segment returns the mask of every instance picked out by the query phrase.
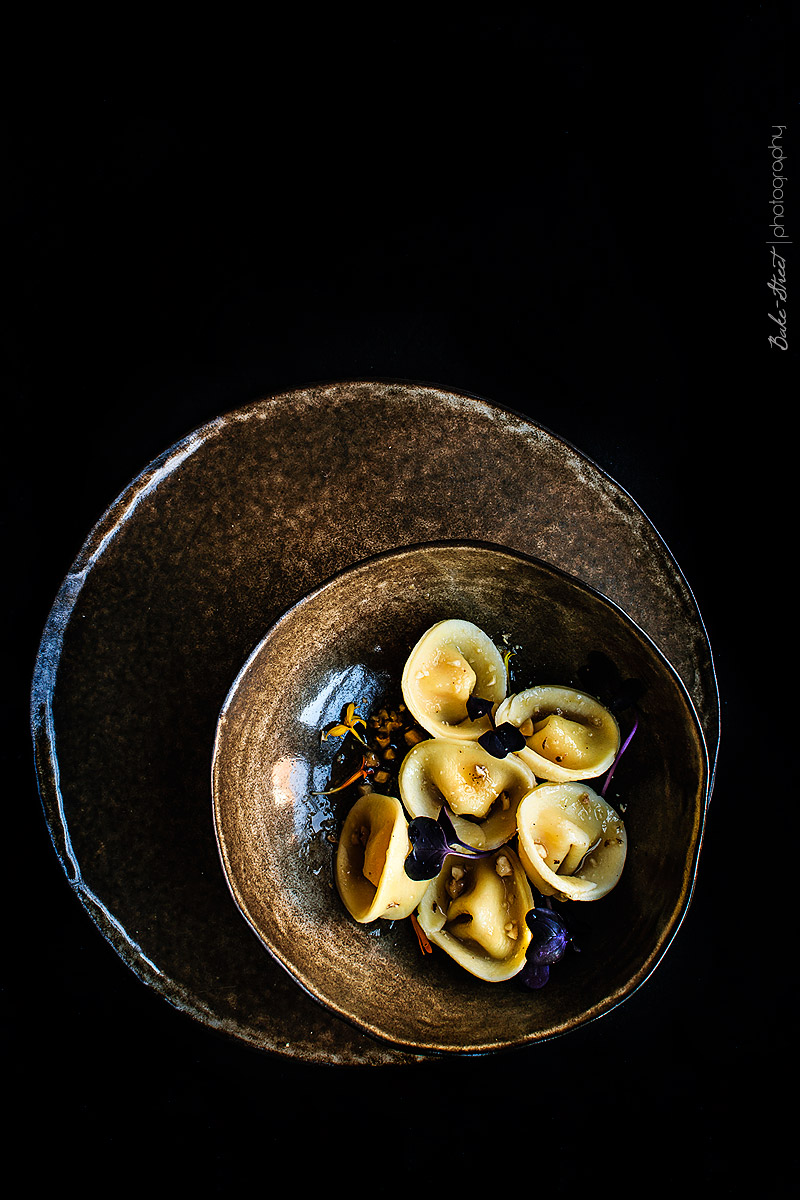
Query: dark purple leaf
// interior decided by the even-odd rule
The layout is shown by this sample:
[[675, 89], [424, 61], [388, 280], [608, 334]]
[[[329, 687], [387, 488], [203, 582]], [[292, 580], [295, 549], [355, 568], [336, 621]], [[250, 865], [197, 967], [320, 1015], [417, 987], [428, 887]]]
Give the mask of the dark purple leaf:
[[478, 741], [482, 748], [495, 757], [504, 758], [510, 753], [521, 749], [526, 745], [524, 736], [517, 727], [510, 723], [503, 723], [480, 736]]
[[550, 968], [548, 964], [536, 964], [528, 962], [520, 973], [519, 980], [523, 985], [531, 989], [538, 989], [544, 986], [548, 982], [550, 973]]
[[477, 720], [484, 716], [491, 716], [494, 705], [492, 701], [472, 695], [468, 699], [466, 704], [467, 714], [472, 721]]
[[416, 817], [409, 823], [408, 834], [412, 849], [405, 861], [405, 873], [415, 881], [435, 878], [440, 872], [445, 859], [449, 855], [467, 858], [482, 858], [493, 851], [482, 851], [468, 845], [460, 840], [447, 810], [443, 805], [437, 819], [424, 816]]
[[549, 902], [543, 900], [542, 905], [535, 908], [527, 914], [527, 922], [531, 932], [531, 941], [526, 954], [526, 964], [520, 975], [520, 982], [529, 988], [538, 989], [548, 983], [550, 967], [561, 959], [572, 941], [566, 925], [562, 918], [549, 906]]
[[527, 922], [532, 934], [531, 942], [526, 955], [529, 962], [540, 964], [553, 964], [563, 956], [571, 939], [565, 923], [552, 909], [536, 907], [527, 914]]

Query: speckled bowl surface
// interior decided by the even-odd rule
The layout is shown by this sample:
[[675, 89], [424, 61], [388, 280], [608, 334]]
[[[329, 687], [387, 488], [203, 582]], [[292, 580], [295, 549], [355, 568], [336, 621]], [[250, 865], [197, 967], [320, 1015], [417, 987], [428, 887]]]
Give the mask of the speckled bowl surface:
[[[556, 1036], [599, 1016], [630, 995], [654, 968], [677, 929], [690, 897], [701, 842], [707, 782], [706, 750], [700, 726], [684, 686], [654, 645], [614, 604], [552, 567], [500, 548], [471, 543], [445, 543], [403, 549], [350, 568], [310, 594], [274, 624], [237, 679], [219, 720], [213, 775], [216, 830], [226, 874], [238, 906], [263, 943], [310, 994], [364, 1031], [407, 1049], [438, 1053], [483, 1053]], [[494, 984], [475, 979], [439, 951], [423, 958], [409, 921], [356, 924], [341, 903], [333, 879], [334, 846], [349, 792], [318, 795], [329, 787], [336, 742], [319, 736], [354, 701], [362, 713], [399, 703], [401, 669], [414, 643], [435, 622], [453, 616], [475, 622], [502, 648], [505, 638], [521, 647], [514, 659], [516, 690], [537, 682], [581, 687], [581, 669], [598, 650], [610, 659], [622, 677], [642, 684], [637, 733], [617, 770], [608, 799], [624, 805], [630, 848], [622, 880], [604, 900], [567, 906], [580, 928], [581, 953], [569, 955], [553, 970], [547, 988], [532, 992], [513, 982]]]
[[143, 982], [189, 1017], [260, 1049], [307, 1061], [351, 1065], [417, 1061], [417, 1055], [388, 1047], [311, 999], [262, 947], [233, 904], [217, 851], [211, 807], [211, 757], [219, 711], [243, 663], [281, 614], [335, 573], [382, 552], [426, 541], [470, 538], [497, 543], [550, 562], [610, 597], [652, 638], [682, 678], [699, 714], [713, 764], [719, 737], [719, 704], [710, 645], [694, 598], [670, 551], [634, 499], [577, 449], [531, 420], [480, 399], [427, 384], [358, 380], [315, 385], [268, 397], [219, 417], [164, 451], [114, 501], [81, 546], [56, 598], [43, 634], [32, 687], [31, 720], [39, 788], [52, 842], [74, 893], [113, 948]]

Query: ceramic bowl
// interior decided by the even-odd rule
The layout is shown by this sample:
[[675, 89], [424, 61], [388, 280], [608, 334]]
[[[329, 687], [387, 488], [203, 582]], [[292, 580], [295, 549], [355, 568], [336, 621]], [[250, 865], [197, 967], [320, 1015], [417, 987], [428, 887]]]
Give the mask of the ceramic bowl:
[[[498, 546], [476, 542], [436, 542], [385, 553], [344, 571], [307, 595], [272, 626], [237, 676], [220, 715], [213, 758], [213, 803], [217, 843], [233, 899], [262, 945], [313, 998], [366, 1033], [423, 1054], [482, 1054], [555, 1037], [607, 1013], [637, 989], [660, 961], [687, 910], [698, 862], [707, 797], [708, 759], [699, 721], [682, 681], [650, 639], [611, 601], [555, 567]], [[539, 682], [583, 686], [583, 667], [599, 651], [623, 678], [639, 681], [638, 731], [618, 766], [607, 798], [624, 812], [630, 846], [621, 882], [602, 901], [569, 905], [580, 953], [568, 953], [553, 969], [547, 986], [531, 991], [515, 980], [499, 984], [477, 980], [440, 952], [423, 956], [409, 920], [359, 925], [349, 916], [334, 883], [335, 846], [348, 793], [325, 795], [341, 740], [319, 736], [354, 701], [362, 713], [399, 700], [402, 667], [417, 638], [436, 621], [451, 617], [472, 620], [499, 645], [517, 644], [511, 691]]]

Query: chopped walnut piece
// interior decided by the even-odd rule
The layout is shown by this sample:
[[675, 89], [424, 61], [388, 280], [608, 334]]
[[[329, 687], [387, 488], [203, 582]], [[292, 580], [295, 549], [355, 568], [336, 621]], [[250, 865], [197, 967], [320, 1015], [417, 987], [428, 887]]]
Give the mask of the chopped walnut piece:
[[455, 899], [463, 892], [465, 885], [465, 872], [463, 868], [459, 866], [453, 866], [451, 870], [450, 877], [446, 884], [446, 889], [451, 899]]
[[404, 737], [405, 742], [410, 746], [412, 746], [424, 740], [424, 736], [415, 730], [412, 729], [405, 732]]

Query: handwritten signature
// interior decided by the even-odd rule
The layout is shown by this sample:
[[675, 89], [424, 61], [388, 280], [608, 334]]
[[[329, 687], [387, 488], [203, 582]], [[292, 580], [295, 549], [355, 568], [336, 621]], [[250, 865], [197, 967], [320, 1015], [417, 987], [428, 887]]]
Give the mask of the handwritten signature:
[[786, 125], [775, 125], [771, 143], [772, 167], [773, 174], [771, 203], [773, 218], [771, 228], [775, 242], [770, 243], [773, 274], [767, 285], [774, 297], [775, 313], [768, 311], [768, 316], [778, 327], [768, 339], [771, 349], [788, 350], [786, 302], [788, 294], [786, 272], [786, 259], [774, 247], [782, 241], [788, 241], [785, 224], [784, 185], [786, 181], [782, 173], [785, 160], [785, 155], [782, 142]]

